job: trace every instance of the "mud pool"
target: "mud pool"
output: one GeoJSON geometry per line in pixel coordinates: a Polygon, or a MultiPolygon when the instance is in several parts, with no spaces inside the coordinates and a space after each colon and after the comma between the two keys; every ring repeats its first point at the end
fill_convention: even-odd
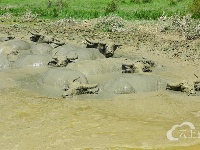
{"type": "MultiPolygon", "coordinates": [[[[110,86],[105,86],[104,81],[111,80],[109,84],[115,85],[113,79],[121,79],[121,67],[116,64],[121,64],[121,60],[115,63],[117,66],[100,69],[93,69],[89,66],[87,71],[72,64],[70,69],[77,67],[76,71],[82,71],[82,73],[87,79],[89,83],[94,84],[98,80],[100,88],[100,94],[88,94],[76,95],[72,97],[62,98],[62,81],[58,82],[57,88],[52,89],[52,85],[41,85],[42,76],[51,69],[64,64],[61,57],[58,65],[52,66],[43,65],[52,60],[47,56],[51,51],[56,51],[49,46],[41,45],[46,51],[38,51],[37,46],[31,44],[26,49],[27,43],[23,43],[23,47],[11,49],[4,47],[6,49],[4,55],[6,55],[9,62],[0,58],[4,65],[0,72],[0,146],[2,150],[23,150],[32,149],[39,150],[50,149],[95,150],[139,150],[144,149],[185,150],[189,149],[194,150],[199,149],[200,138],[198,134],[200,130],[200,97],[198,91],[196,96],[187,96],[185,92],[167,90],[161,87],[166,84],[159,82],[160,87],[148,92],[140,90],[139,92],[132,90],[124,91],[116,90],[125,93],[119,94],[114,90],[107,92],[110,86]],[[167,137],[167,132],[175,125],[179,125],[185,122],[191,122],[195,127],[191,138],[190,129],[186,126],[177,130],[173,134],[174,137],[178,137],[183,133],[178,141],[170,141],[167,137]],[[35,65],[32,59],[22,59],[31,53],[26,50],[29,48],[34,56],[38,54],[45,55],[40,62],[35,65]],[[16,50],[20,49],[20,57],[16,51],[12,52],[9,50],[16,50]],[[18,63],[19,60],[24,63],[18,63]]],[[[151,44],[152,39],[147,37],[146,41],[137,47],[140,51],[135,50],[135,45],[123,47],[117,51],[114,56],[118,58],[140,59],[144,57],[156,62],[157,66],[152,68],[152,72],[144,72],[141,74],[152,76],[156,75],[156,82],[150,83],[152,85],[157,82],[157,76],[171,82],[180,82],[183,80],[192,80],[196,79],[195,75],[200,78],[199,60],[189,62],[185,60],[177,58],[171,59],[165,55],[173,55],[173,53],[163,54],[159,51],[147,52],[147,47],[156,46],[151,44]]],[[[91,55],[88,51],[87,59],[90,58],[93,62],[97,57],[102,59],[103,55],[97,54],[91,55]]],[[[69,61],[74,61],[75,53],[70,53],[69,61]]],[[[94,65],[102,68],[101,60],[94,65]]],[[[167,35],[164,40],[167,44],[167,38],[171,40],[171,36],[167,35]]],[[[160,32],[157,36],[162,43],[161,38],[160,32]]],[[[176,37],[176,35],[172,35],[174,39],[181,39],[176,37]]],[[[54,60],[58,60],[58,54],[54,60]]],[[[125,86],[129,85],[127,80],[125,86]]],[[[75,64],[81,63],[78,60],[75,64]]],[[[66,53],[61,53],[62,57],[66,53]]],[[[91,64],[84,60],[86,64],[91,64]]],[[[81,56],[81,59],[87,58],[81,56]]]]}

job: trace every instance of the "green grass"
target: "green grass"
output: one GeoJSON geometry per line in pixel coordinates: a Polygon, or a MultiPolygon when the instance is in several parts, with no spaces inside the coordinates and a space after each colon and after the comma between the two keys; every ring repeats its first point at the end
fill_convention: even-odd
{"type": "MultiPolygon", "coordinates": [[[[67,6],[63,7],[53,6],[49,8],[48,5],[48,1],[46,0],[35,1],[31,0],[0,0],[0,15],[5,14],[3,13],[10,12],[15,16],[19,16],[23,14],[28,10],[30,10],[34,13],[38,13],[41,18],[48,18],[52,19],[57,18],[71,17],[77,19],[90,19],[99,17],[107,15],[105,9],[111,0],[97,0],[99,1],[93,0],[66,0],[67,6]],[[7,9],[4,8],[7,7],[7,9]]],[[[175,14],[184,15],[189,13],[188,7],[191,0],[184,0],[174,5],[170,5],[170,0],[154,0],[150,3],[141,3],[139,4],[131,3],[130,0],[126,0],[123,3],[118,1],[118,10],[113,13],[117,14],[123,18],[128,20],[145,19],[156,19],[160,17],[164,12],[168,17],[175,14]]]]}

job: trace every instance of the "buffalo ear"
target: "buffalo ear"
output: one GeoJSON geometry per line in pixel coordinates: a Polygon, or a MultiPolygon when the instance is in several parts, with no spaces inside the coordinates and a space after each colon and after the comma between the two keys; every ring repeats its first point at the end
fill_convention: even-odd
{"type": "Polygon", "coordinates": [[[123,46],[120,44],[114,44],[113,47],[115,51],[118,47],[123,46]]]}
{"type": "Polygon", "coordinates": [[[104,43],[98,43],[98,49],[101,50],[105,51],[106,49],[106,44],[104,43]]]}
{"type": "Polygon", "coordinates": [[[86,44],[86,48],[98,48],[99,43],[97,42],[93,42],[85,38],[86,43],[84,44],[86,44]]]}
{"type": "Polygon", "coordinates": [[[8,40],[11,40],[16,38],[13,36],[8,36],[8,38],[7,36],[8,40]]]}
{"type": "Polygon", "coordinates": [[[30,40],[34,42],[38,42],[41,36],[42,35],[32,35],[34,36],[30,37],[30,40]]]}
{"type": "Polygon", "coordinates": [[[98,49],[100,53],[104,54],[106,50],[106,44],[104,43],[98,43],[98,49]]]}
{"type": "Polygon", "coordinates": [[[87,48],[98,48],[98,43],[88,44],[87,42],[86,47],[87,48]]]}
{"type": "Polygon", "coordinates": [[[33,35],[30,37],[30,40],[34,42],[38,42],[41,36],[40,34],[35,34],[31,32],[29,32],[33,35]]]}
{"type": "Polygon", "coordinates": [[[106,45],[106,43],[98,43],[98,46],[101,47],[105,47],[106,45]]]}

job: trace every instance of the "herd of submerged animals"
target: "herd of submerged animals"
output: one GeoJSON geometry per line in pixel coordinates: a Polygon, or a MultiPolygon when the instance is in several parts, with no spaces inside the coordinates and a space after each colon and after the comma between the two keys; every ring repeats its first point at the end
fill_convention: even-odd
{"type": "Polygon", "coordinates": [[[93,42],[85,38],[85,48],[71,45],[59,40],[41,35],[32,33],[32,35],[29,42],[21,39],[15,39],[15,37],[0,37],[0,68],[2,72],[7,68],[16,68],[29,67],[36,68],[45,66],[49,67],[48,71],[41,75],[40,80],[43,85],[58,89],[61,97],[68,97],[83,94],[97,94],[103,92],[107,92],[115,94],[128,94],[138,92],[145,92],[161,90],[171,90],[185,92],[189,95],[197,95],[197,92],[200,91],[200,81],[190,82],[186,81],[176,84],[170,84],[164,79],[155,75],[149,74],[156,65],[154,61],[143,58],[131,57],[133,58],[115,57],[115,52],[121,45],[113,43],[109,43],[93,42]],[[98,75],[102,74],[106,77],[108,73],[113,73],[112,77],[101,84],[98,79],[91,83],[88,82],[88,78],[93,75],[98,75]]]}

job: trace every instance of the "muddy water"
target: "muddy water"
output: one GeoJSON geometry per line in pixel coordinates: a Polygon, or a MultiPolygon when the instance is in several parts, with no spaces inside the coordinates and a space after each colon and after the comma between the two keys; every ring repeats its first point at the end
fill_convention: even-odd
{"type": "MultiPolygon", "coordinates": [[[[0,115],[0,146],[2,150],[19,150],[36,149],[34,150],[55,149],[59,150],[66,149],[81,149],[85,150],[96,149],[120,150],[143,149],[165,149],[169,150],[176,149],[199,149],[199,145],[200,139],[196,138],[189,138],[188,134],[186,135],[188,138],[180,138],[179,141],[169,141],[166,136],[167,131],[171,129],[174,125],[188,121],[194,124],[196,130],[194,136],[200,129],[200,117],[199,96],[195,97],[189,97],[181,93],[172,93],[168,91],[164,91],[145,93],[141,93],[129,95],[119,95],[111,98],[97,99],[88,98],[76,97],[72,99],[49,98],[26,88],[22,88],[19,81],[27,76],[31,71],[30,69],[27,74],[22,74],[19,69],[11,71],[0,72],[0,115]]],[[[177,132],[174,136],[178,137],[181,132],[177,132]]]]}

